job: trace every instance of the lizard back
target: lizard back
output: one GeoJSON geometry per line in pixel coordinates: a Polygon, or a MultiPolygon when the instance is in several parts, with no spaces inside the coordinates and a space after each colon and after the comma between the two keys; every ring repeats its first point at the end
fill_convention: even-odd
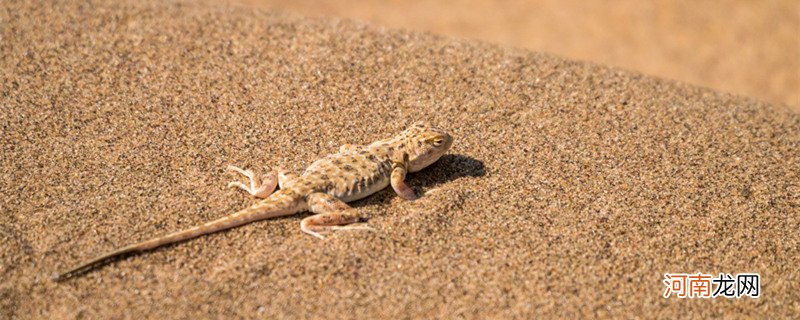
{"type": "Polygon", "coordinates": [[[389,178],[391,173],[392,164],[387,155],[382,154],[378,151],[367,148],[360,148],[349,152],[330,155],[311,164],[299,178],[295,185],[306,185],[318,192],[325,192],[345,202],[361,199],[387,187],[390,182],[389,178]]]}

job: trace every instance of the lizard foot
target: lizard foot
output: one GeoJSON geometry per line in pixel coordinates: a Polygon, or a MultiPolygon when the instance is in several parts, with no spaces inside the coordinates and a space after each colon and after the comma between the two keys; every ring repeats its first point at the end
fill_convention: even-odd
{"type": "Polygon", "coordinates": [[[376,231],[375,229],[365,224],[351,224],[353,225],[337,226],[332,226],[331,229],[333,231],[357,230],[370,231],[376,231]]]}
{"type": "Polygon", "coordinates": [[[227,168],[228,171],[235,171],[249,179],[249,186],[239,181],[230,182],[227,186],[230,188],[239,188],[258,198],[265,198],[274,192],[278,183],[278,176],[276,171],[272,170],[267,174],[258,176],[251,170],[244,170],[235,166],[229,165],[227,168]]]}
{"type": "Polygon", "coordinates": [[[302,231],[318,238],[324,239],[324,235],[337,231],[352,230],[375,230],[366,225],[363,218],[359,216],[356,210],[350,207],[342,201],[326,193],[312,193],[308,198],[309,210],[316,214],[305,218],[300,223],[302,231]]]}
{"type": "Polygon", "coordinates": [[[325,227],[318,226],[312,229],[302,230],[306,233],[316,237],[320,239],[324,239],[328,235],[334,232],[339,231],[347,231],[354,230],[365,231],[369,231],[373,232],[377,230],[364,224],[352,224],[354,225],[332,226],[323,226],[325,227]]]}

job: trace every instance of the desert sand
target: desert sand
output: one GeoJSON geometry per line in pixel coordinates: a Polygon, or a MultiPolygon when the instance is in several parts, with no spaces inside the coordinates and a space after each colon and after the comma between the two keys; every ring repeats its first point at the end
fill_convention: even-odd
{"type": "Polygon", "coordinates": [[[315,19],[213,3],[143,1],[31,3],[25,0],[0,3],[0,195],[0,318],[425,318],[638,317],[642,318],[723,317],[782,318],[800,313],[800,176],[800,115],[789,108],[622,70],[529,51],[405,31],[379,28],[345,20],[315,19]],[[256,168],[283,166],[297,170],[346,143],[363,144],[392,135],[421,118],[448,129],[456,139],[450,154],[428,169],[410,176],[409,183],[426,196],[414,202],[404,201],[388,189],[354,204],[377,231],[338,233],[322,241],[299,231],[300,215],[256,223],[116,261],[71,280],[55,283],[52,274],[101,252],[207,221],[249,206],[255,199],[224,186],[235,177],[223,171],[227,164],[256,168]],[[760,273],[763,293],[759,299],[664,299],[664,273],[760,273]]]}
{"type": "Polygon", "coordinates": [[[477,0],[466,1],[432,0],[400,1],[371,0],[353,1],[335,0],[217,0],[273,10],[280,10],[315,17],[336,17],[354,19],[378,25],[473,39],[549,53],[573,59],[604,64],[737,94],[753,97],[775,104],[787,104],[800,112],[800,2],[793,0],[750,1],[744,0],[715,1],[563,0],[535,0],[513,1],[477,0]]]}

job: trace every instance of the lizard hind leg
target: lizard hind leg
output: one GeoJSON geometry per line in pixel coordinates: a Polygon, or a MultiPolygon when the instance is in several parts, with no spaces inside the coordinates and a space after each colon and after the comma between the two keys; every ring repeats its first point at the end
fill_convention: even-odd
{"type": "Polygon", "coordinates": [[[279,168],[275,171],[277,171],[277,179],[279,188],[283,190],[284,189],[288,188],[293,181],[297,179],[297,175],[291,172],[281,168],[279,168]]]}
{"type": "Polygon", "coordinates": [[[228,171],[235,171],[249,179],[249,186],[239,181],[230,182],[227,186],[230,188],[236,187],[241,189],[258,198],[266,198],[274,192],[278,183],[278,175],[276,170],[269,170],[269,173],[262,175],[257,175],[251,170],[246,170],[230,165],[227,168],[228,171]]]}
{"type": "Polygon", "coordinates": [[[326,193],[314,193],[308,196],[308,206],[310,211],[316,215],[304,218],[301,222],[301,230],[306,233],[324,240],[324,235],[335,231],[352,230],[366,230],[371,231],[375,230],[361,222],[362,220],[354,209],[342,201],[326,193]]]}

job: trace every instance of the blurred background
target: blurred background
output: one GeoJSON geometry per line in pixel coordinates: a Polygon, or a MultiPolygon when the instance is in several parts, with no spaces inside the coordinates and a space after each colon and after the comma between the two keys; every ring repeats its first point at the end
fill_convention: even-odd
{"type": "Polygon", "coordinates": [[[755,98],[775,104],[788,105],[800,111],[800,0],[643,1],[631,0],[607,1],[562,0],[502,1],[479,0],[473,1],[423,0],[410,1],[388,0],[340,1],[288,0],[220,0],[248,6],[283,11],[306,16],[347,18],[382,26],[428,32],[447,36],[474,39],[502,45],[520,47],[549,53],[572,59],[595,62],[755,98]]]}

